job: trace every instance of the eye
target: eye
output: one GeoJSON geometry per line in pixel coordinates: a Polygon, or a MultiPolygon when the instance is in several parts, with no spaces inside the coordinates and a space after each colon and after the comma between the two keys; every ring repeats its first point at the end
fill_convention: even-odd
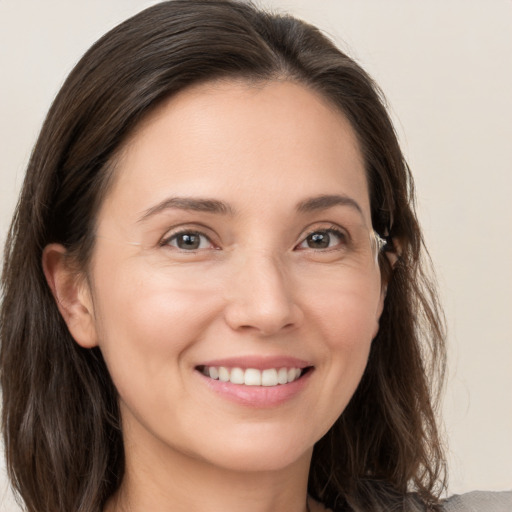
{"type": "Polygon", "coordinates": [[[330,228],[331,229],[319,230],[309,233],[305,239],[296,247],[299,249],[314,249],[318,250],[327,249],[331,249],[346,244],[346,236],[340,231],[336,229],[330,228]]]}
{"type": "Polygon", "coordinates": [[[163,241],[162,245],[167,245],[185,251],[195,251],[203,249],[213,248],[213,244],[207,236],[202,233],[195,231],[181,231],[183,232],[176,233],[167,238],[163,241]]]}

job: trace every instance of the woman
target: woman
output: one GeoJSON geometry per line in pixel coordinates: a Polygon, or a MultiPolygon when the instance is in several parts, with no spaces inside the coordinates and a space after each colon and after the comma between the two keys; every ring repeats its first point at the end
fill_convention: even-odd
{"type": "Polygon", "coordinates": [[[240,2],[187,0],[160,3],[118,26],[95,44],[73,70],[52,106],[31,159],[8,241],[3,275],[2,348],[3,426],[10,480],[30,511],[217,510],[437,510],[443,485],[444,460],[434,417],[436,390],[444,365],[443,327],[434,290],[421,265],[422,239],[413,208],[412,181],[378,90],[367,74],[314,28],[295,19],[268,15],[240,2]]]}

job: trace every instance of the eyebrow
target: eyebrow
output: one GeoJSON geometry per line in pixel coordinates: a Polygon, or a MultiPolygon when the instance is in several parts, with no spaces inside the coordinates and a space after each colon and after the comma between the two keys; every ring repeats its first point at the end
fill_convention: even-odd
{"type": "MultiPolygon", "coordinates": [[[[203,198],[179,197],[172,197],[164,200],[144,212],[137,222],[141,222],[154,215],[168,209],[177,209],[225,215],[234,215],[235,211],[229,204],[215,199],[203,198]]],[[[337,206],[347,206],[353,208],[363,217],[363,211],[359,204],[353,199],[344,195],[319,195],[302,201],[298,203],[297,208],[298,213],[309,213],[328,209],[337,206]]]]}
{"type": "Polygon", "coordinates": [[[233,215],[234,211],[229,205],[221,201],[213,199],[203,198],[177,197],[172,197],[164,200],[144,212],[138,220],[140,222],[145,220],[150,217],[167,209],[176,209],[210,213],[226,215],[233,215]]]}
{"type": "Polygon", "coordinates": [[[322,195],[310,198],[300,202],[297,206],[298,213],[308,213],[328,209],[337,206],[347,206],[356,210],[360,215],[364,217],[362,209],[360,205],[355,200],[348,196],[334,194],[336,195],[322,195]]]}

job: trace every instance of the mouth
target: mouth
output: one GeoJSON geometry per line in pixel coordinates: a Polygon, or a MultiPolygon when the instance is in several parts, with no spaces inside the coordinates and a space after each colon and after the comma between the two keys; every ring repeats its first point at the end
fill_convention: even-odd
{"type": "Polygon", "coordinates": [[[300,379],[312,369],[311,365],[303,368],[297,367],[286,367],[259,369],[255,368],[248,368],[244,369],[239,367],[213,366],[200,365],[195,368],[208,378],[222,382],[229,382],[233,384],[248,386],[273,387],[286,385],[294,382],[300,379]]]}

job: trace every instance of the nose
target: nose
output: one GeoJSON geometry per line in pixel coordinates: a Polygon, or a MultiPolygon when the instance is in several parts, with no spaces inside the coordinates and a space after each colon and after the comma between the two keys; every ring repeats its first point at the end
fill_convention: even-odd
{"type": "Polygon", "coordinates": [[[303,312],[295,300],[293,286],[290,278],[283,265],[267,254],[258,254],[246,258],[237,265],[227,286],[226,295],[225,320],[230,327],[237,331],[253,331],[262,336],[270,336],[284,330],[291,330],[299,326],[303,319],[303,312]]]}

